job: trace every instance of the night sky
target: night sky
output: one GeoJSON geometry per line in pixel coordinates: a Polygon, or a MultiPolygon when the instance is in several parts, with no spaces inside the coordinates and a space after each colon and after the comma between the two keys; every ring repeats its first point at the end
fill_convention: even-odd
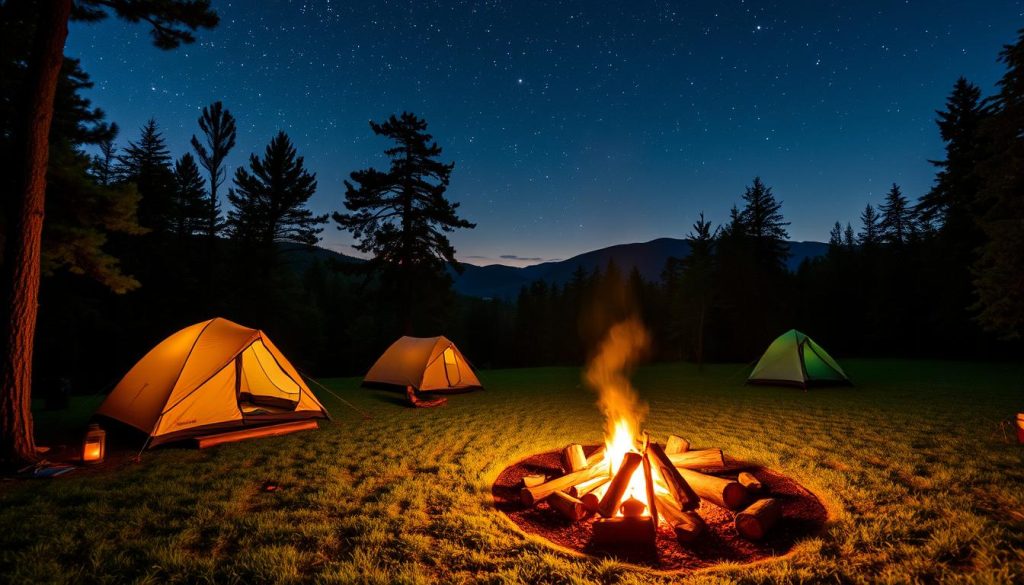
{"type": "MultiPolygon", "coordinates": [[[[699,210],[720,223],[755,174],[762,176],[782,202],[793,240],[825,240],[834,220],[854,221],[867,201],[878,202],[893,181],[914,199],[929,188],[935,170],[926,160],[942,156],[934,118],[958,75],[965,75],[989,93],[1002,71],[996,55],[1024,24],[1022,2],[564,2],[283,2],[215,2],[222,23],[214,31],[200,31],[199,43],[166,53],[151,47],[146,27],[117,21],[72,25],[66,53],[81,60],[97,85],[88,95],[122,128],[121,143],[133,139],[149,116],[157,118],[176,157],[185,152],[202,106],[221,99],[238,119],[239,137],[230,163],[240,165],[281,129],[289,133],[320,184],[311,206],[322,212],[341,208],[347,173],[371,165],[384,167],[385,140],[373,136],[367,123],[406,109],[426,118],[447,159],[457,162],[449,194],[478,229],[453,235],[461,259],[474,263],[529,264],[619,243],[685,235],[699,210]]],[[[324,232],[324,246],[350,254],[350,238],[330,224],[324,232]]]]}

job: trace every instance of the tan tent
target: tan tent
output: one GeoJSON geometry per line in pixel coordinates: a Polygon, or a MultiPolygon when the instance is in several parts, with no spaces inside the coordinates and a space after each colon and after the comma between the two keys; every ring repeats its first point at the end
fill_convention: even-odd
{"type": "Polygon", "coordinates": [[[96,413],[123,422],[150,435],[150,446],[232,428],[262,425],[278,421],[328,417],[328,413],[293,367],[262,331],[245,327],[220,317],[185,328],[165,339],[142,358],[124,377],[107,397],[96,413]]]}
{"type": "Polygon", "coordinates": [[[364,384],[375,384],[401,386],[411,386],[422,391],[458,391],[482,388],[481,383],[470,366],[456,346],[444,336],[425,338],[404,336],[393,343],[375,363],[365,377],[364,384]]]}

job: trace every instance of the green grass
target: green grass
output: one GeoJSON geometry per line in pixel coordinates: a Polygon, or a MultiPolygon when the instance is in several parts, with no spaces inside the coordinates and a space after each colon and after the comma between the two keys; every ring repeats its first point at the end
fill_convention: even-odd
{"type": "MultiPolygon", "coordinates": [[[[103,473],[78,472],[56,480],[6,482],[0,489],[0,582],[277,583],[576,583],[951,582],[1007,583],[1024,581],[1024,447],[1002,442],[997,421],[1024,408],[1024,366],[900,361],[848,361],[843,364],[858,385],[852,389],[796,390],[743,386],[739,365],[711,366],[701,375],[690,365],[657,365],[640,370],[634,381],[651,408],[647,426],[656,436],[679,433],[699,446],[719,446],[735,456],[756,461],[792,475],[823,497],[834,516],[825,534],[802,542],[785,560],[678,577],[659,575],[620,563],[568,556],[520,534],[490,504],[490,483],[508,463],[531,453],[560,447],[570,441],[599,442],[602,425],[592,394],[580,386],[578,369],[557,368],[481,372],[487,391],[451,397],[445,409],[415,410],[397,406],[395,394],[358,388],[359,379],[324,381],[332,390],[374,416],[366,422],[328,393],[319,392],[335,419],[317,431],[223,446],[209,450],[165,449],[147,452],[141,462],[103,473]],[[269,494],[258,489],[268,479],[284,488],[269,494]]],[[[42,414],[39,425],[81,425],[96,400],[77,402],[79,416],[42,414]]]]}

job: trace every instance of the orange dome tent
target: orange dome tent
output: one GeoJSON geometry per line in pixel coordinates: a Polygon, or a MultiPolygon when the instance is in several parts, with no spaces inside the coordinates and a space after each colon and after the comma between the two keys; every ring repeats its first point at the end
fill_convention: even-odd
{"type": "Polygon", "coordinates": [[[364,384],[373,384],[404,387],[411,386],[420,391],[461,391],[482,388],[481,383],[467,361],[455,345],[444,336],[425,338],[403,336],[391,345],[372,366],[364,379],[364,384]]]}
{"type": "Polygon", "coordinates": [[[117,420],[143,431],[150,436],[149,446],[194,437],[212,432],[298,419],[329,418],[328,413],[294,368],[262,331],[245,327],[222,318],[215,318],[180,330],[164,340],[144,356],[124,377],[107,397],[96,413],[117,420]]]}

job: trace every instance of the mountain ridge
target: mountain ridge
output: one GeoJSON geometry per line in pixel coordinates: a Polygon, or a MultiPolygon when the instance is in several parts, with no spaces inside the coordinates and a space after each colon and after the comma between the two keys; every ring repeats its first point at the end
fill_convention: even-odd
{"type": "MultiPolygon", "coordinates": [[[[560,285],[567,283],[575,270],[580,267],[589,272],[595,269],[603,269],[612,259],[625,274],[637,267],[642,277],[649,281],[658,281],[668,257],[684,258],[689,254],[690,245],[687,239],[663,237],[644,242],[618,244],[582,253],[564,260],[544,262],[524,267],[518,267],[496,264],[482,266],[463,262],[464,272],[459,274],[449,267],[455,291],[462,295],[485,298],[515,299],[522,287],[538,280],[560,285]]],[[[805,259],[824,255],[827,251],[828,244],[814,241],[789,241],[790,256],[787,260],[788,269],[794,272],[805,259]]],[[[317,246],[314,251],[317,258],[323,259],[332,257],[343,262],[362,262],[363,260],[317,246]]]]}

